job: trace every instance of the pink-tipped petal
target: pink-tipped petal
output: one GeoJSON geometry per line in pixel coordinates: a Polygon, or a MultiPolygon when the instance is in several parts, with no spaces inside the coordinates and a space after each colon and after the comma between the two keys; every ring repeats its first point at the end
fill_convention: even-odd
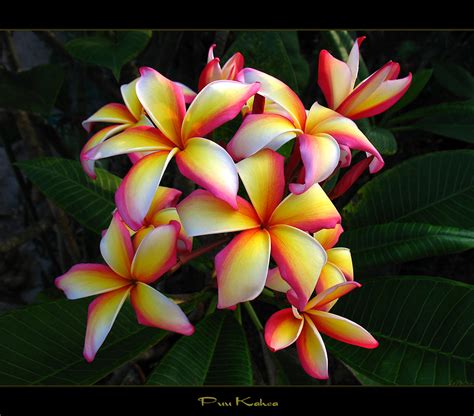
{"type": "Polygon", "coordinates": [[[84,154],[84,158],[90,160],[96,160],[113,156],[135,152],[147,152],[165,150],[170,150],[175,147],[173,143],[166,139],[160,131],[153,127],[142,126],[125,129],[125,131],[99,144],[88,151],[84,154]]]}
{"type": "Polygon", "coordinates": [[[209,49],[208,52],[208,57],[207,62],[209,62],[215,58],[214,56],[214,52],[213,52],[217,45],[216,44],[212,44],[209,49]]]}
{"type": "Polygon", "coordinates": [[[178,236],[181,227],[179,223],[175,221],[171,221],[171,223],[166,225],[160,225],[146,235],[139,245],[132,263],[131,269],[132,275],[135,279],[144,283],[151,283],[159,278],[175,264],[177,259],[176,246],[178,236]]]}
{"type": "Polygon", "coordinates": [[[318,76],[318,83],[326,99],[328,107],[335,109],[342,103],[351,92],[353,84],[352,83],[352,73],[350,67],[346,63],[335,58],[326,50],[322,50],[319,55],[318,76]]]}
{"type": "Polygon", "coordinates": [[[214,142],[201,138],[194,138],[187,141],[185,149],[177,154],[176,159],[177,165],[182,175],[190,179],[198,185],[208,190],[217,197],[225,201],[231,206],[236,209],[236,198],[238,190],[238,176],[237,169],[233,160],[226,150],[214,142]]]}
{"type": "Polygon", "coordinates": [[[359,69],[360,53],[360,45],[365,38],[365,36],[357,38],[358,39],[354,43],[347,60],[347,64],[350,69],[351,73],[351,92],[353,88],[354,88],[358,73],[359,69]]]}
{"type": "Polygon", "coordinates": [[[87,119],[82,122],[82,125],[87,132],[90,133],[94,123],[100,122],[103,123],[126,124],[133,124],[137,121],[133,115],[127,108],[125,105],[117,103],[110,103],[102,107],[91,116],[87,119]]]}
{"type": "Polygon", "coordinates": [[[304,311],[308,311],[313,309],[316,310],[333,301],[345,295],[355,289],[361,287],[361,285],[354,281],[348,281],[332,286],[320,293],[319,293],[304,306],[304,311]]]}
{"type": "Polygon", "coordinates": [[[303,129],[306,121],[306,111],[303,104],[295,92],[290,89],[286,84],[274,77],[263,72],[250,68],[243,68],[236,78],[242,82],[249,83],[259,82],[260,84],[259,94],[273,101],[279,105],[291,116],[296,128],[303,129]]]}
{"type": "Polygon", "coordinates": [[[166,208],[175,207],[178,201],[182,194],[182,192],[176,189],[162,186],[159,186],[156,191],[146,217],[145,220],[148,223],[153,223],[152,220],[153,216],[162,210],[166,208]]]}
{"type": "Polygon", "coordinates": [[[254,154],[264,148],[268,148],[276,150],[288,141],[303,132],[296,128],[293,123],[287,118],[277,114],[265,114],[250,114],[246,116],[243,122],[231,140],[227,145],[227,150],[235,160],[240,160],[254,154]]]}
{"type": "Polygon", "coordinates": [[[237,196],[237,203],[238,209],[234,210],[229,204],[211,194],[210,192],[202,190],[196,190],[180,202],[176,207],[180,218],[186,232],[190,236],[195,236],[240,231],[259,227],[261,223],[257,214],[251,204],[237,196]]]}
{"type": "Polygon", "coordinates": [[[323,190],[318,184],[314,184],[308,190],[301,194],[289,194],[277,207],[274,211],[269,221],[269,225],[285,224],[310,232],[314,232],[324,228],[331,228],[341,221],[340,215],[335,207],[323,190]]]}
{"type": "Polygon", "coordinates": [[[371,163],[376,159],[372,156],[362,160],[350,168],[338,182],[329,195],[332,200],[336,199],[345,193],[358,179],[371,163]]]}
{"type": "MultiPolygon", "coordinates": [[[[316,286],[316,292],[320,293],[328,289],[333,286],[346,282],[346,279],[341,271],[335,266],[331,263],[327,262],[324,266],[319,277],[318,282],[316,286]]],[[[318,306],[318,310],[329,311],[334,305],[338,301],[336,299],[319,307],[318,306]]]]}
{"type": "Polygon", "coordinates": [[[126,278],[130,278],[130,269],[134,254],[134,252],[130,236],[130,233],[124,224],[117,210],[113,216],[112,220],[106,232],[102,238],[100,244],[100,250],[104,259],[112,270],[121,276],[126,278]]]}
{"type": "Polygon", "coordinates": [[[135,80],[127,84],[122,85],[120,89],[121,89],[121,93],[124,101],[128,109],[137,121],[141,118],[143,108],[138,98],[136,91],[136,86],[139,79],[140,78],[136,78],[135,80]]]}
{"type": "Polygon", "coordinates": [[[72,267],[64,274],[55,279],[55,283],[56,287],[64,292],[67,298],[72,300],[108,292],[129,285],[130,281],[119,276],[105,265],[99,264],[77,264],[72,267]]]}
{"type": "Polygon", "coordinates": [[[340,168],[343,168],[347,167],[351,165],[352,158],[352,154],[350,149],[348,146],[340,144],[340,168]]]}
{"type": "Polygon", "coordinates": [[[253,300],[261,293],[264,288],[270,259],[270,236],[266,230],[258,229],[254,229],[241,232],[222,250],[218,253],[215,259],[215,265],[217,278],[218,292],[218,308],[225,308],[243,302],[253,300]]]}
{"type": "Polygon", "coordinates": [[[353,265],[350,250],[347,248],[342,247],[338,247],[327,250],[328,262],[330,262],[336,266],[341,270],[345,277],[349,281],[354,281],[353,265]]]}
{"type": "Polygon", "coordinates": [[[141,76],[137,84],[136,90],[140,101],[145,109],[148,115],[161,132],[176,145],[181,146],[181,127],[186,110],[184,96],[180,87],[153,69],[148,67],[142,67],[140,70],[141,76]]]}
{"type": "Polygon", "coordinates": [[[314,183],[319,183],[328,178],[338,166],[340,157],[340,149],[338,143],[328,134],[321,133],[315,136],[303,134],[298,136],[299,148],[301,157],[304,167],[305,175],[304,180],[304,184],[293,183],[289,185],[290,191],[295,194],[301,194],[311,187],[314,183]]]}
{"type": "Polygon", "coordinates": [[[222,75],[223,79],[231,80],[235,80],[238,73],[243,69],[244,63],[244,57],[240,52],[236,52],[224,65],[222,68],[222,75]]]}
{"type": "Polygon", "coordinates": [[[285,186],[284,165],[285,158],[281,155],[269,149],[264,149],[254,155],[243,160],[237,164],[238,172],[252,203],[262,222],[265,223],[270,217],[275,209],[281,201],[284,191],[285,186]]]}
{"type": "Polygon", "coordinates": [[[320,332],[333,338],[339,341],[365,348],[371,349],[376,348],[379,344],[370,333],[359,325],[345,318],[331,313],[314,310],[308,311],[311,319],[320,332]]]}
{"type": "Polygon", "coordinates": [[[106,127],[102,129],[92,136],[87,142],[82,149],[80,155],[80,161],[83,168],[87,175],[93,179],[97,178],[96,177],[95,168],[95,161],[93,160],[87,159],[85,155],[87,154],[89,150],[100,144],[109,138],[119,133],[132,125],[128,124],[120,124],[106,127]]]}
{"type": "Polygon", "coordinates": [[[88,317],[84,348],[83,353],[85,359],[89,362],[93,361],[98,350],[101,346],[109,333],[116,318],[123,304],[127,298],[131,289],[131,285],[114,291],[103,294],[95,299],[89,306],[88,311],[88,317]]]}
{"type": "Polygon", "coordinates": [[[214,58],[209,61],[201,72],[199,79],[198,86],[198,90],[201,91],[205,86],[214,81],[223,79],[222,72],[220,65],[220,58],[214,58]]]}
{"type": "Polygon", "coordinates": [[[291,288],[287,282],[283,279],[281,275],[278,267],[269,270],[266,281],[265,286],[273,290],[284,293],[287,293],[291,288]]]}
{"type": "Polygon", "coordinates": [[[305,323],[296,343],[299,360],[304,370],[312,377],[319,379],[328,379],[328,359],[325,345],[319,332],[311,319],[305,316],[305,323]]]}
{"type": "MultiPolygon", "coordinates": [[[[176,208],[165,208],[159,211],[158,211],[150,218],[149,223],[156,227],[156,226],[161,225],[168,224],[172,221],[176,221],[181,224],[181,222],[178,214],[176,208]]],[[[193,238],[188,236],[185,231],[183,226],[181,227],[178,238],[178,250],[181,251],[190,252],[192,249],[192,244],[193,238]]]]}
{"type": "Polygon", "coordinates": [[[295,292],[299,300],[298,309],[303,308],[314,291],[320,273],[323,266],[326,262],[326,253],[319,243],[312,237],[306,233],[296,228],[285,225],[276,225],[269,228],[271,239],[271,254],[278,266],[282,277],[291,287],[295,292]]]}
{"type": "Polygon", "coordinates": [[[340,236],[343,232],[343,228],[340,224],[336,224],[336,226],[332,228],[327,229],[323,229],[319,231],[314,234],[314,238],[322,245],[325,250],[332,248],[338,241],[340,236]]]}
{"type": "Polygon", "coordinates": [[[274,313],[268,320],[265,326],[265,332],[264,334],[266,343],[270,350],[274,352],[287,347],[294,343],[298,337],[299,337],[304,325],[304,319],[297,319],[290,308],[287,308],[274,313]]]}
{"type": "Polygon", "coordinates": [[[383,112],[395,104],[406,92],[411,84],[412,74],[410,73],[407,77],[399,79],[390,79],[383,82],[365,101],[354,108],[348,113],[348,117],[354,120],[374,116],[383,112]]]}
{"type": "Polygon", "coordinates": [[[192,335],[194,332],[194,327],[189,321],[187,317],[180,307],[170,299],[146,284],[138,282],[131,291],[130,299],[133,307],[136,313],[138,322],[143,325],[154,327],[174,332],[185,335],[192,335]]]}
{"type": "Polygon", "coordinates": [[[308,126],[310,130],[309,134],[316,135],[320,133],[326,133],[333,137],[340,145],[344,145],[352,149],[364,151],[376,157],[380,162],[380,169],[383,164],[383,159],[377,150],[352,120],[339,114],[339,113],[320,105],[316,101],[311,108],[308,117],[308,126]]]}
{"type": "Polygon", "coordinates": [[[138,230],[143,224],[152,203],[163,174],[171,159],[178,150],[176,147],[171,152],[165,151],[156,152],[145,157],[132,167],[121,183],[115,195],[115,200],[119,213],[127,225],[134,230],[138,230]]]}
{"type": "Polygon", "coordinates": [[[182,83],[178,82],[173,82],[180,88],[183,94],[185,103],[188,104],[192,103],[192,102],[197,95],[197,93],[195,92],[189,87],[182,83]]]}
{"type": "Polygon", "coordinates": [[[255,83],[249,85],[234,81],[221,80],[223,81],[215,81],[205,86],[203,90],[198,94],[189,107],[182,125],[182,133],[183,143],[194,137],[203,137],[210,132],[238,115],[246,101],[257,92],[259,88],[259,84],[255,83]]]}

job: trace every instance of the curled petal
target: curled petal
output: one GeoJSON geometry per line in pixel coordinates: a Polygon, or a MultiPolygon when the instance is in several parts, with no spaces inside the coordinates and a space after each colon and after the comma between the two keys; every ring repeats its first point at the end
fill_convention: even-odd
{"type": "Polygon", "coordinates": [[[252,203],[262,222],[265,223],[270,217],[282,198],[285,186],[284,165],[284,157],[281,155],[269,149],[264,149],[254,155],[243,160],[237,164],[238,172],[252,203]]]}
{"type": "Polygon", "coordinates": [[[184,144],[189,139],[196,137],[202,137],[223,124],[237,116],[248,99],[256,93],[259,88],[259,84],[255,83],[248,85],[235,81],[221,80],[223,81],[215,81],[205,86],[203,90],[197,95],[189,107],[183,122],[181,132],[184,144]]]}
{"type": "Polygon", "coordinates": [[[180,171],[184,176],[190,179],[200,186],[208,190],[217,197],[225,201],[234,208],[237,208],[236,202],[236,198],[238,190],[238,175],[236,166],[230,155],[220,146],[214,142],[201,138],[194,138],[187,141],[185,149],[177,154],[176,159],[177,164],[180,171]]]}
{"type": "Polygon", "coordinates": [[[186,110],[184,96],[180,87],[153,69],[148,67],[142,67],[140,70],[141,76],[137,84],[136,92],[139,98],[148,115],[161,132],[176,145],[181,146],[181,127],[186,110]]]}
{"type": "Polygon", "coordinates": [[[178,150],[176,147],[171,152],[163,151],[153,153],[143,158],[132,167],[121,183],[115,195],[115,201],[119,212],[125,223],[134,230],[138,230],[142,226],[150,208],[164,172],[171,159],[178,150]]]}
{"type": "Polygon", "coordinates": [[[111,269],[121,276],[126,278],[130,278],[130,269],[134,254],[134,252],[130,236],[130,233],[124,224],[118,212],[116,211],[113,216],[112,220],[106,232],[102,238],[100,244],[100,250],[103,257],[111,269]]]}
{"type": "Polygon", "coordinates": [[[281,275],[278,267],[269,270],[266,281],[265,286],[273,290],[284,293],[287,293],[291,288],[288,284],[282,277],[281,275]]]}
{"type": "Polygon", "coordinates": [[[345,318],[331,313],[314,310],[308,311],[311,319],[315,324],[319,331],[337,340],[350,344],[365,348],[372,349],[377,347],[378,343],[371,334],[359,325],[345,318]]]}
{"type": "Polygon", "coordinates": [[[269,221],[270,226],[278,224],[285,224],[310,232],[314,232],[323,228],[331,228],[341,221],[340,215],[335,207],[322,189],[318,184],[314,184],[308,190],[301,194],[290,194],[280,203],[274,211],[269,221]]]}
{"type": "Polygon", "coordinates": [[[193,101],[197,94],[197,93],[187,86],[185,84],[178,82],[175,81],[174,83],[180,88],[183,94],[185,103],[188,104],[189,104],[193,101]]]}
{"type": "Polygon", "coordinates": [[[352,91],[352,73],[350,67],[346,63],[335,58],[326,50],[322,50],[319,55],[318,76],[318,83],[326,99],[328,107],[335,109],[341,104],[352,91]]]}
{"type": "Polygon", "coordinates": [[[333,248],[327,251],[328,258],[328,262],[330,262],[339,268],[349,282],[354,280],[353,267],[351,255],[349,248],[337,247],[338,248],[333,248]]]}
{"type": "Polygon", "coordinates": [[[222,73],[220,65],[220,58],[214,58],[208,62],[202,71],[199,78],[198,86],[198,90],[201,91],[205,86],[214,81],[223,79],[222,73]]]}
{"type": "MultiPolygon", "coordinates": [[[[150,224],[153,224],[155,227],[159,225],[166,224],[170,223],[172,221],[176,221],[181,224],[181,222],[178,214],[176,208],[165,208],[155,213],[150,219],[150,224]]],[[[190,252],[192,249],[192,243],[193,239],[187,235],[183,227],[182,226],[179,233],[178,250],[181,251],[185,251],[190,252]]]]}
{"type": "Polygon", "coordinates": [[[96,179],[95,166],[95,160],[86,159],[86,155],[89,150],[97,146],[109,138],[119,133],[130,126],[129,124],[120,124],[106,127],[102,129],[92,136],[87,142],[82,149],[80,154],[80,158],[81,164],[83,168],[87,175],[93,179],[96,179]]]}
{"type": "Polygon", "coordinates": [[[93,361],[98,350],[100,348],[111,329],[114,322],[119,312],[131,289],[130,284],[129,286],[106,293],[99,296],[89,305],[88,312],[88,317],[85,341],[83,353],[85,359],[89,362],[93,361]]]}
{"type": "Polygon", "coordinates": [[[213,52],[216,46],[217,46],[216,44],[212,44],[209,49],[208,52],[208,58],[207,62],[209,62],[214,59],[214,52],[213,52]]]}
{"type": "Polygon", "coordinates": [[[293,183],[289,185],[290,191],[295,194],[301,194],[314,184],[321,182],[329,177],[337,167],[340,159],[340,149],[338,143],[328,134],[321,133],[315,136],[303,134],[298,136],[299,148],[304,168],[305,175],[304,180],[304,184],[293,183]]]}
{"type": "Polygon", "coordinates": [[[140,78],[136,78],[135,80],[127,84],[122,85],[120,89],[122,94],[123,99],[128,109],[137,121],[141,118],[143,108],[138,98],[136,91],[136,86],[139,79],[140,78]]]}
{"type": "Polygon", "coordinates": [[[273,101],[279,105],[291,116],[296,128],[303,129],[306,121],[306,111],[303,104],[295,92],[290,89],[286,84],[274,77],[263,72],[250,68],[245,68],[237,75],[237,79],[242,82],[249,83],[259,82],[260,84],[259,94],[273,101]]]}
{"type": "Polygon", "coordinates": [[[332,190],[329,195],[332,200],[336,199],[345,193],[359,178],[364,172],[373,162],[375,160],[373,156],[370,156],[360,161],[356,164],[351,167],[347,172],[345,172],[343,177],[339,179],[336,185],[332,190]]]}
{"type": "Polygon", "coordinates": [[[234,80],[239,72],[243,69],[244,63],[244,57],[240,52],[236,52],[224,65],[222,68],[222,75],[223,79],[234,80]]]}
{"type": "Polygon", "coordinates": [[[250,114],[246,116],[243,122],[231,140],[227,145],[227,150],[236,161],[248,157],[265,148],[276,150],[285,143],[293,138],[302,131],[296,128],[291,121],[287,118],[277,114],[250,114]]]}
{"type": "Polygon", "coordinates": [[[328,359],[326,349],[320,333],[310,318],[305,316],[305,323],[296,344],[299,359],[304,370],[311,376],[318,379],[328,379],[328,359]]]}
{"type": "Polygon", "coordinates": [[[55,279],[55,283],[56,287],[64,292],[67,298],[72,300],[108,292],[129,285],[130,281],[119,276],[105,265],[99,264],[76,264],[69,271],[55,279]]]}
{"type": "Polygon", "coordinates": [[[235,210],[225,202],[206,191],[202,190],[196,190],[180,202],[176,207],[180,218],[186,232],[190,236],[195,236],[240,231],[255,228],[260,226],[260,220],[252,205],[240,197],[237,197],[237,210],[235,210]]]}
{"type": "Polygon", "coordinates": [[[304,325],[304,319],[297,319],[290,308],[287,308],[274,313],[268,320],[265,326],[265,342],[272,352],[277,351],[287,347],[294,343],[298,337],[299,337],[304,325]]]}
{"type": "Polygon", "coordinates": [[[267,230],[257,229],[252,229],[240,233],[222,250],[217,255],[215,259],[215,264],[218,286],[218,308],[226,308],[237,304],[243,302],[255,299],[261,293],[264,288],[270,259],[270,238],[267,230]]]}
{"type": "MultiPolygon", "coordinates": [[[[316,292],[320,293],[328,289],[333,286],[346,282],[346,280],[342,272],[335,266],[331,263],[327,262],[324,266],[319,277],[318,282],[316,286],[316,292]]],[[[318,310],[328,311],[333,307],[337,300],[337,298],[331,302],[327,303],[323,306],[319,306],[318,310]]]]}
{"type": "Polygon", "coordinates": [[[158,279],[176,263],[176,245],[179,232],[181,227],[179,223],[171,220],[170,224],[157,226],[154,230],[148,233],[139,245],[134,257],[131,268],[132,276],[139,281],[146,283],[150,283],[158,279]]]}
{"type": "Polygon", "coordinates": [[[336,299],[340,298],[350,292],[356,288],[361,287],[359,283],[352,281],[341,283],[330,287],[322,292],[318,293],[315,297],[308,302],[304,308],[304,311],[308,311],[313,309],[316,310],[331,302],[336,299]]]}
{"type": "Polygon", "coordinates": [[[91,130],[94,123],[99,122],[119,124],[133,124],[137,121],[133,115],[127,108],[125,105],[117,103],[111,103],[102,107],[90,117],[82,122],[82,125],[89,134],[91,130]]]}
{"type": "Polygon", "coordinates": [[[298,299],[298,309],[302,309],[306,304],[315,289],[317,281],[323,266],[326,262],[326,253],[319,243],[312,237],[303,231],[287,225],[276,225],[269,228],[272,247],[271,252],[272,256],[279,268],[282,277],[291,287],[295,292],[298,299]]]}
{"type": "Polygon", "coordinates": [[[353,45],[347,61],[347,64],[351,71],[351,92],[354,87],[357,77],[359,69],[360,53],[359,51],[361,43],[365,40],[365,36],[357,38],[353,45]]]}
{"type": "Polygon", "coordinates": [[[180,307],[171,300],[156,290],[144,283],[138,282],[131,291],[130,299],[137,316],[138,322],[143,325],[154,327],[174,332],[185,335],[192,335],[194,332],[194,328],[180,307]]]}
{"type": "Polygon", "coordinates": [[[350,166],[352,158],[351,150],[348,146],[340,144],[340,167],[343,168],[350,166]]]}
{"type": "Polygon", "coordinates": [[[339,224],[336,224],[335,228],[323,229],[319,231],[314,234],[314,238],[322,245],[325,250],[332,248],[337,242],[339,238],[343,231],[343,227],[339,224]]]}

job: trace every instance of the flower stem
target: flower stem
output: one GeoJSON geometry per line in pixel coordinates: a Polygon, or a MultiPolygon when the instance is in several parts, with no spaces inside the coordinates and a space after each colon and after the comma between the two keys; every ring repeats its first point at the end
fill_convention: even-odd
{"type": "Polygon", "coordinates": [[[257,331],[261,332],[263,331],[263,327],[253,307],[249,301],[243,303],[244,306],[249,316],[257,330],[257,331]]]}
{"type": "Polygon", "coordinates": [[[241,309],[240,304],[238,304],[236,309],[234,313],[234,315],[236,319],[242,327],[242,320],[241,309]]]}

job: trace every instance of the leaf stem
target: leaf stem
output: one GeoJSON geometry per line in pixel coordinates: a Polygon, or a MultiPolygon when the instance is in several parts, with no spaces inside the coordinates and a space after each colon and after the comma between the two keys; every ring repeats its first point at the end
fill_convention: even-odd
{"type": "Polygon", "coordinates": [[[249,316],[257,330],[257,331],[261,332],[263,331],[263,327],[253,307],[249,301],[243,303],[244,306],[249,316]]]}

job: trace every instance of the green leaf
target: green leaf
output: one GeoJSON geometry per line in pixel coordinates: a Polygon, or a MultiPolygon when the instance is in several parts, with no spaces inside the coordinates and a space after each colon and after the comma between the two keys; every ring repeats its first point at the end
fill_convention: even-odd
{"type": "Polygon", "coordinates": [[[454,63],[441,63],[436,65],[434,69],[434,75],[439,84],[459,98],[474,98],[474,78],[471,73],[461,66],[454,63]]]}
{"type": "Polygon", "coordinates": [[[421,93],[424,89],[426,85],[431,78],[434,69],[424,69],[419,71],[413,75],[411,84],[409,88],[403,97],[392,107],[387,111],[387,117],[388,116],[404,108],[414,101],[421,93]]]}
{"type": "Polygon", "coordinates": [[[443,114],[455,114],[464,112],[471,113],[474,106],[474,102],[468,101],[464,102],[455,102],[439,104],[418,108],[402,114],[389,120],[386,126],[405,125],[409,122],[427,117],[443,117],[443,114]]]}
{"type": "Polygon", "coordinates": [[[16,74],[3,70],[0,71],[0,107],[7,109],[12,109],[23,110],[41,114],[46,116],[51,112],[53,108],[64,78],[64,73],[62,68],[57,65],[49,64],[35,67],[27,71],[23,71],[16,74]]]}
{"type": "Polygon", "coordinates": [[[234,53],[238,52],[242,53],[245,59],[245,66],[254,68],[269,74],[279,79],[285,83],[296,92],[298,92],[298,85],[293,65],[281,36],[279,32],[271,31],[244,31],[240,32],[236,32],[236,38],[223,57],[222,62],[226,62],[234,53]]]}
{"type": "Polygon", "coordinates": [[[356,195],[343,210],[343,215],[350,228],[360,227],[391,222],[415,222],[464,228],[474,228],[474,215],[472,215],[472,208],[474,201],[474,150],[458,150],[451,151],[436,152],[410,159],[379,175],[360,188],[356,195]]]}
{"type": "Polygon", "coordinates": [[[86,63],[102,66],[111,69],[116,79],[119,79],[122,66],[138,56],[146,47],[153,33],[149,30],[137,30],[135,31],[119,31],[115,32],[111,35],[104,34],[96,36],[89,36],[77,38],[67,42],[65,46],[67,50],[73,57],[86,63]]]}
{"type": "Polygon", "coordinates": [[[309,64],[300,52],[300,48],[299,44],[298,35],[296,31],[281,31],[277,33],[279,34],[283,42],[287,52],[289,58],[293,68],[294,73],[296,78],[298,89],[300,92],[304,90],[308,84],[309,78],[309,64]]]}
{"type": "Polygon", "coordinates": [[[195,333],[190,337],[184,337],[179,340],[161,361],[158,366],[149,377],[147,384],[170,385],[212,385],[216,384],[225,385],[252,385],[252,374],[250,356],[244,331],[229,311],[218,311],[202,320],[196,327],[195,333]]]}
{"type": "Polygon", "coordinates": [[[398,276],[396,277],[379,277],[362,280],[363,286],[337,302],[333,312],[356,322],[365,328],[379,341],[379,347],[370,350],[350,345],[325,337],[325,342],[330,352],[357,372],[380,384],[415,385],[441,385],[474,384],[474,361],[472,350],[474,343],[474,327],[471,322],[474,311],[474,287],[462,283],[437,277],[423,276],[398,276]]]}
{"type": "Polygon", "coordinates": [[[370,226],[347,231],[341,235],[340,244],[351,249],[355,269],[395,263],[400,263],[422,258],[446,254],[456,253],[474,248],[474,231],[451,227],[446,227],[417,223],[391,223],[370,226]]]}
{"type": "Polygon", "coordinates": [[[392,155],[396,154],[397,150],[397,142],[393,133],[389,130],[383,128],[377,127],[373,127],[363,132],[371,142],[382,155],[392,155]]]}
{"type": "Polygon", "coordinates": [[[138,324],[133,310],[129,304],[125,303],[109,335],[92,363],[87,363],[82,354],[87,318],[87,304],[91,302],[91,298],[75,301],[63,300],[26,307],[0,316],[0,336],[2,340],[0,344],[0,384],[30,385],[34,384],[47,385],[92,384],[98,381],[118,367],[131,360],[166,337],[170,332],[142,326],[138,324]]]}
{"type": "Polygon", "coordinates": [[[79,162],[71,160],[58,158],[46,158],[19,162],[18,165],[24,174],[50,199],[62,208],[82,225],[98,234],[109,225],[112,212],[115,208],[114,199],[114,194],[120,183],[120,178],[100,168],[96,168],[97,180],[91,180],[84,172],[79,162]]]}

